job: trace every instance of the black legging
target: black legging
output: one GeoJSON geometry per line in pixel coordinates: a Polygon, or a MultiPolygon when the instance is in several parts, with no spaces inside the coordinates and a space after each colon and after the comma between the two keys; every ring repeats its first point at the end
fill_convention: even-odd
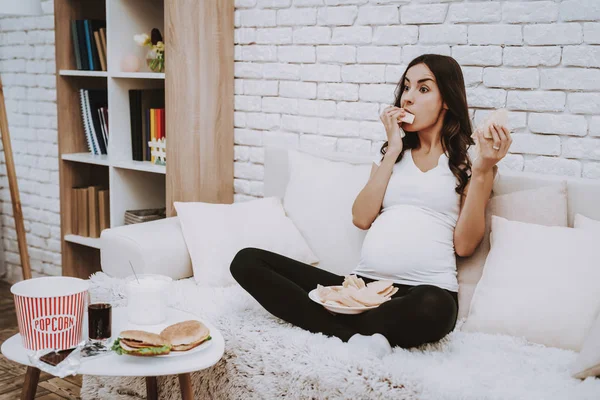
{"type": "MultiPolygon", "coordinates": [[[[270,313],[290,323],[314,333],[322,333],[328,336],[336,336],[345,342],[356,333],[367,335],[381,333],[387,338],[391,345],[406,348],[414,347],[426,343],[438,341],[454,329],[456,323],[458,307],[457,293],[431,285],[421,285],[415,286],[394,284],[398,289],[391,299],[376,308],[357,315],[332,314],[323,307],[309,299],[308,292],[316,288],[318,283],[324,286],[341,285],[344,277],[269,251],[253,248],[245,248],[238,252],[231,264],[231,273],[238,283],[260,303],[270,313]]],[[[367,283],[374,280],[364,277],[360,277],[367,283]]]]}

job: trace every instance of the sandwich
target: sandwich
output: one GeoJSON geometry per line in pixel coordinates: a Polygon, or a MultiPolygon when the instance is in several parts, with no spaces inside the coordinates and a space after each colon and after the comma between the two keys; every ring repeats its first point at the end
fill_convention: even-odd
{"type": "Polygon", "coordinates": [[[113,344],[112,349],[114,351],[119,355],[126,354],[136,356],[156,356],[169,354],[171,350],[171,344],[161,336],[157,334],[138,330],[127,330],[121,332],[119,336],[113,344]]]}
{"type": "Polygon", "coordinates": [[[205,342],[211,339],[210,331],[204,324],[199,321],[193,320],[188,320],[171,325],[164,329],[159,335],[172,344],[171,351],[186,351],[196,347],[205,342]]]}

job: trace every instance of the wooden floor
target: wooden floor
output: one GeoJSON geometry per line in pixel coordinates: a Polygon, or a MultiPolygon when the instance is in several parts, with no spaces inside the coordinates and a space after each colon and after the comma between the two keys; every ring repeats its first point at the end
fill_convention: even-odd
{"type": "MultiPolygon", "coordinates": [[[[79,399],[81,384],[81,376],[69,377],[62,379],[57,378],[42,372],[40,378],[36,395],[36,399],[45,400],[68,399],[79,399]]],[[[0,355],[0,400],[19,399],[22,386],[24,381],[26,368],[19,364],[11,362],[2,355],[0,355]]],[[[18,328],[13,299],[10,289],[10,285],[4,282],[0,282],[0,344],[7,339],[18,332],[18,328]]]]}

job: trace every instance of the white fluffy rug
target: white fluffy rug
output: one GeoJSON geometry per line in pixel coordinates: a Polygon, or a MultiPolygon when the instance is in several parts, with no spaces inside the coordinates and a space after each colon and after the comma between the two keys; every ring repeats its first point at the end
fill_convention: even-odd
{"type": "MultiPolygon", "coordinates": [[[[460,332],[459,327],[439,343],[409,350],[396,348],[392,354],[382,359],[369,359],[338,339],[310,333],[271,316],[239,286],[220,288],[198,287],[192,279],[176,281],[172,305],[212,321],[221,331],[225,339],[225,356],[212,368],[192,374],[195,399],[271,399],[275,398],[304,399],[381,399],[460,400],[510,399],[545,400],[559,399],[578,400],[600,400],[600,379],[591,378],[581,381],[570,377],[568,368],[578,354],[571,351],[544,347],[507,336],[460,332]]],[[[86,376],[83,382],[82,399],[145,399],[145,381],[141,378],[109,378],[86,376]]],[[[126,304],[122,282],[99,273],[92,277],[92,290],[101,291],[116,304],[126,304]]],[[[180,399],[177,377],[158,378],[160,399],[180,399]]]]}

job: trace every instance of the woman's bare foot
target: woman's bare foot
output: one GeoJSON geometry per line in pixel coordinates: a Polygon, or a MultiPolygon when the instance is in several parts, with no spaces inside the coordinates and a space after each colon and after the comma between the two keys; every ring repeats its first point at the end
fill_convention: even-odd
{"type": "Polygon", "coordinates": [[[363,335],[356,333],[348,340],[348,344],[358,349],[362,352],[373,355],[374,357],[381,358],[389,354],[391,354],[392,350],[391,346],[386,337],[381,334],[377,333],[369,336],[367,335],[363,335]]]}

